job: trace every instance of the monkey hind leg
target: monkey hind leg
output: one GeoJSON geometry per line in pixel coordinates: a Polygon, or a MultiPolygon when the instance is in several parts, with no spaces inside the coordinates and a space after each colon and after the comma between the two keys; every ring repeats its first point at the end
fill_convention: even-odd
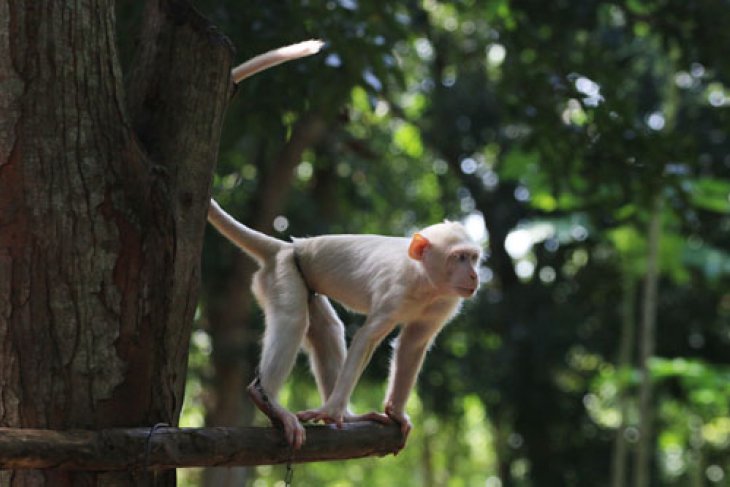
{"type": "Polygon", "coordinates": [[[320,294],[310,298],[309,307],[309,323],[305,343],[305,348],[309,355],[310,365],[316,380],[323,402],[328,398],[334,387],[338,375],[344,363],[346,355],[346,346],[344,326],[328,299],[320,294]]]}
{"type": "Polygon", "coordinates": [[[308,293],[295,268],[291,252],[281,252],[274,264],[261,270],[257,278],[257,293],[262,295],[258,299],[264,306],[266,327],[264,333],[259,371],[259,377],[249,387],[248,392],[255,403],[274,423],[283,426],[288,442],[297,449],[304,442],[304,430],[294,414],[288,411],[278,403],[278,394],[294,365],[308,327],[307,297],[308,293]]]}

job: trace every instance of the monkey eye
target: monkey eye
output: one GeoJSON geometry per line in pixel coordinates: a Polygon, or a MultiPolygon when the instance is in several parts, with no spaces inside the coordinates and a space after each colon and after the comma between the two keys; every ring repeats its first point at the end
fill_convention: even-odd
{"type": "Polygon", "coordinates": [[[468,262],[472,264],[476,264],[479,259],[479,255],[475,253],[470,252],[458,251],[460,252],[455,252],[448,258],[452,259],[458,263],[462,264],[468,262]]]}

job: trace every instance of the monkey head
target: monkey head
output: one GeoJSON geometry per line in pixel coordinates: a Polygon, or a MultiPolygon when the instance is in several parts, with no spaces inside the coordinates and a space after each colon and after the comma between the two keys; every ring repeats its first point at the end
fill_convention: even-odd
{"type": "Polygon", "coordinates": [[[468,235],[464,227],[460,223],[447,221],[446,222],[432,225],[413,235],[409,249],[409,256],[423,265],[425,271],[432,283],[446,294],[467,298],[472,297],[478,288],[479,280],[477,268],[481,259],[481,249],[468,235]]]}

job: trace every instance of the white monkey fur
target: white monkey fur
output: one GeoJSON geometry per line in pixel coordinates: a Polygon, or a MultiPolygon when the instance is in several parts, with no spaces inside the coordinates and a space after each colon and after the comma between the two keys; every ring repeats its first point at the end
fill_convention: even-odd
{"type": "MultiPolygon", "coordinates": [[[[476,269],[482,253],[459,223],[447,222],[427,227],[411,239],[373,235],[335,235],[296,239],[291,243],[270,237],[240,224],[211,199],[208,220],[218,231],[256,260],[260,266],[251,287],[265,314],[266,324],[259,367],[261,391],[255,381],[248,389],[257,406],[276,422],[280,422],[290,445],[299,449],[305,440],[305,431],[299,421],[318,420],[341,426],[343,422],[373,420],[385,423],[395,421],[401,426],[404,444],[412,425],[404,409],[428,348],[438,332],[458,312],[463,298],[473,296],[479,284],[476,269]],[[350,397],[375,348],[399,323],[404,326],[395,344],[384,413],[352,414],[348,408],[350,397]],[[277,395],[293,366],[302,345],[307,351],[324,404],[320,408],[293,414],[278,404],[277,395]],[[343,325],[329,302],[328,296],[354,311],[368,315],[366,321],[353,337],[349,352],[346,348],[343,325]],[[302,274],[295,264],[296,251],[302,274]],[[312,297],[307,286],[317,293],[312,297]]],[[[236,82],[276,64],[317,52],[322,45],[321,41],[307,41],[258,56],[234,69],[231,74],[236,82]]]]}

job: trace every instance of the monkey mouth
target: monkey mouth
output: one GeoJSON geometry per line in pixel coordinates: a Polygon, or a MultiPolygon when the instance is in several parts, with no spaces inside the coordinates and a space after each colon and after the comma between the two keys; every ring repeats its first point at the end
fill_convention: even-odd
{"type": "Polygon", "coordinates": [[[458,287],[456,288],[459,294],[466,297],[470,297],[474,295],[476,291],[477,287],[458,287]]]}

